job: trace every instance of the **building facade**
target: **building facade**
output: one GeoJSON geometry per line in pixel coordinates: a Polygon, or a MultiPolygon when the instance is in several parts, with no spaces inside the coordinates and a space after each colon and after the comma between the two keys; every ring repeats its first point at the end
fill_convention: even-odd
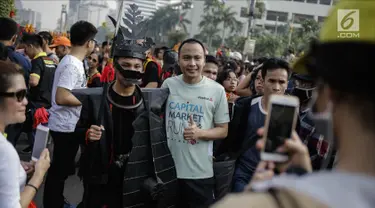
{"type": "Polygon", "coordinates": [[[17,15],[15,19],[15,20],[23,26],[24,26],[27,24],[31,24],[37,29],[35,30],[40,30],[41,28],[41,13],[30,9],[20,9],[17,11],[17,15]]]}
{"type": "MultiPolygon", "coordinates": [[[[255,19],[252,24],[259,27],[263,27],[271,31],[284,24],[288,24],[293,22],[293,26],[299,27],[301,22],[307,19],[313,19],[319,22],[323,22],[335,0],[263,0],[266,10],[261,19],[255,19]]],[[[232,7],[232,11],[236,12],[236,19],[243,23],[243,30],[240,34],[247,37],[249,17],[242,14],[248,10],[250,6],[251,0],[224,0],[226,7],[232,7]]],[[[204,4],[204,0],[193,0],[193,8],[188,13],[187,17],[193,23],[189,26],[190,38],[200,33],[199,23],[203,20],[202,19],[204,4]]],[[[219,26],[220,30],[223,26],[219,26]]]]}
{"type": "Polygon", "coordinates": [[[294,27],[299,27],[301,22],[305,21],[303,20],[313,19],[320,23],[322,23],[329,12],[331,8],[334,3],[334,0],[265,0],[266,11],[264,15],[263,15],[262,19],[256,19],[255,22],[256,25],[265,27],[266,29],[274,31],[279,25],[286,24],[293,24],[294,27]]]}
{"type": "Polygon", "coordinates": [[[107,1],[87,0],[70,0],[69,4],[68,17],[67,24],[67,28],[69,28],[76,22],[80,20],[88,21],[97,27],[102,25],[102,23],[106,21],[106,16],[107,16],[109,12],[109,8],[106,2],[107,1]]]}

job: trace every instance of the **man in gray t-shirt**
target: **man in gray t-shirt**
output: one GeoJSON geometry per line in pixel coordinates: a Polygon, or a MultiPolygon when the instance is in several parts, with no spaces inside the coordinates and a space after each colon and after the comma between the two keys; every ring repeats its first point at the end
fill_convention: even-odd
{"type": "Polygon", "coordinates": [[[228,107],[224,88],[216,82],[201,75],[205,62],[204,46],[198,41],[193,39],[188,39],[181,44],[179,51],[179,64],[183,73],[182,75],[166,79],[161,88],[169,88],[170,92],[166,108],[166,129],[169,147],[172,155],[175,162],[180,191],[179,206],[176,206],[182,208],[187,207],[192,208],[209,206],[213,201],[213,190],[214,186],[213,173],[213,162],[212,158],[213,140],[226,138],[227,134],[229,118],[228,107]]]}

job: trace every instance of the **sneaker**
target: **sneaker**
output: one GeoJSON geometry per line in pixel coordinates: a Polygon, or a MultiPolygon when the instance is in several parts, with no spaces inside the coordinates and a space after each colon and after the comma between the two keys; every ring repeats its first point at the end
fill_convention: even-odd
{"type": "Polygon", "coordinates": [[[30,146],[26,147],[26,148],[22,150],[22,152],[28,154],[26,153],[31,153],[33,148],[32,146],[30,146]]]}

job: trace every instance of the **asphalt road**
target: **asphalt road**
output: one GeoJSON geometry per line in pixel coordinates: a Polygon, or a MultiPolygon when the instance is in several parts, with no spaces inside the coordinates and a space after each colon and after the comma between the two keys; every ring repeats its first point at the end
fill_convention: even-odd
{"type": "MultiPolygon", "coordinates": [[[[81,182],[79,178],[75,175],[70,177],[69,177],[65,184],[65,186],[64,195],[69,202],[74,205],[76,205],[81,201],[83,192],[83,187],[81,182]]],[[[16,148],[20,156],[20,159],[24,161],[30,161],[31,155],[32,154],[26,154],[22,153],[22,150],[28,146],[25,134],[22,134],[20,139],[17,144],[16,148]]],[[[38,208],[43,208],[43,204],[42,203],[44,188],[44,183],[39,189],[39,190],[34,200],[36,203],[38,208]]],[[[77,154],[76,160],[78,160],[79,156],[79,154],[77,154]]],[[[51,153],[53,154],[53,150],[52,149],[51,153]]]]}

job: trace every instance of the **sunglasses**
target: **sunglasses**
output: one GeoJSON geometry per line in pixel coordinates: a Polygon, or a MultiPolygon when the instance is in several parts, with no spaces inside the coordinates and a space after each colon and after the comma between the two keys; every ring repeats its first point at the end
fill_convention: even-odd
{"type": "Polygon", "coordinates": [[[27,91],[28,90],[24,89],[22,90],[21,90],[17,92],[0,92],[0,96],[5,97],[13,97],[17,98],[18,103],[19,102],[22,102],[25,97],[26,97],[27,91]]]}
{"type": "Polygon", "coordinates": [[[88,60],[91,60],[96,63],[97,61],[98,60],[94,59],[90,56],[89,55],[88,60]]]}

